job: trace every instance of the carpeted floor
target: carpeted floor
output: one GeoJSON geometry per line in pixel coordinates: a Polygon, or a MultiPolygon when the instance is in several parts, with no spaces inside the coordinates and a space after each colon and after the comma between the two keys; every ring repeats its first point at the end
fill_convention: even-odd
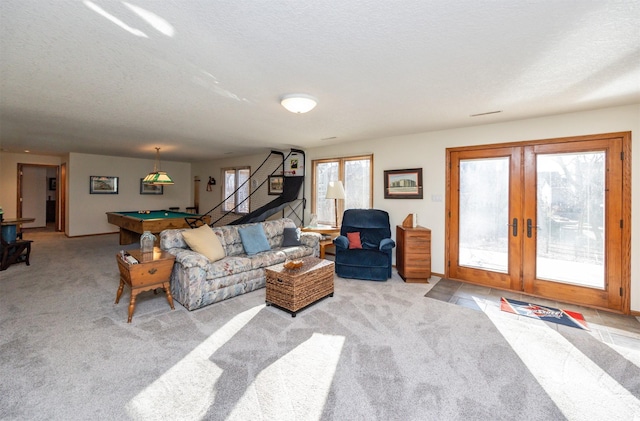
{"type": "Polygon", "coordinates": [[[433,284],[406,284],[396,275],[386,283],[336,279],[335,295],[291,317],[288,313],[264,305],[264,288],[190,313],[178,304],[173,312],[162,295],[141,294],[131,325],[126,323],[128,291],[117,306],[114,302],[119,278],[114,254],[120,249],[115,235],[68,239],[53,233],[33,233],[24,237],[34,240],[31,266],[15,265],[0,274],[0,419],[5,420],[486,420],[632,419],[640,413],[640,357],[635,350],[604,343],[585,332],[570,328],[553,330],[542,324],[531,324],[490,312],[481,312],[424,297],[433,284]]]}

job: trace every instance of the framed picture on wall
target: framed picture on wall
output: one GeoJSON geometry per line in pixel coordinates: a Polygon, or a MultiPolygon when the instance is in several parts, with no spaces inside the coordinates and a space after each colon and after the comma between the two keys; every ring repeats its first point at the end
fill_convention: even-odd
{"type": "Polygon", "coordinates": [[[423,199],[423,191],[422,168],[418,168],[416,169],[392,170],[384,170],[384,199],[423,199]]]}
{"type": "Polygon", "coordinates": [[[144,178],[140,178],[140,194],[145,194],[162,195],[163,193],[163,187],[165,186],[160,185],[156,185],[143,183],[144,178]]]}
{"type": "Polygon", "coordinates": [[[48,189],[51,190],[56,190],[57,186],[57,179],[53,177],[52,178],[48,178],[48,189]]]}
{"type": "Polygon", "coordinates": [[[118,194],[118,177],[108,176],[90,176],[90,194],[118,194]]]}
{"type": "Polygon", "coordinates": [[[268,195],[279,195],[283,193],[284,176],[275,176],[271,175],[270,177],[269,175],[268,188],[268,195]]]}

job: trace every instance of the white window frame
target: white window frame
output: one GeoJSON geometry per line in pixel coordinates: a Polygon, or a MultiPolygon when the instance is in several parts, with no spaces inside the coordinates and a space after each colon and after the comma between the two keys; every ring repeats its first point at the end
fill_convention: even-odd
{"type": "Polygon", "coordinates": [[[233,211],[233,214],[244,215],[250,212],[250,199],[247,199],[243,204],[246,210],[234,210],[237,204],[241,202],[244,198],[248,198],[251,193],[249,182],[245,183],[239,190],[240,184],[240,173],[248,170],[247,179],[251,176],[251,166],[243,166],[241,167],[234,167],[222,168],[221,173],[222,171],[221,177],[223,186],[221,190],[222,194],[222,212],[228,212],[233,211]],[[233,186],[227,186],[227,173],[233,173],[234,177],[234,182],[233,186]],[[232,200],[233,205],[228,204],[232,200]],[[230,196],[235,192],[232,198],[230,196]]]}

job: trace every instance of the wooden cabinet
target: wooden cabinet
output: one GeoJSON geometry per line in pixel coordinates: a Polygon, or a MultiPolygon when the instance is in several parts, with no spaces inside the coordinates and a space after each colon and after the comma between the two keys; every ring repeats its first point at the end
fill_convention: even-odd
{"type": "Polygon", "coordinates": [[[397,226],[396,235],[396,266],[398,273],[405,282],[418,283],[428,283],[428,280],[431,276],[431,230],[420,226],[412,228],[397,226]]]}
{"type": "Polygon", "coordinates": [[[120,254],[116,255],[120,273],[120,282],[115,301],[117,305],[122,294],[125,284],[131,288],[131,293],[128,311],[128,323],[131,322],[135,307],[136,297],[139,293],[160,288],[164,290],[168,302],[172,310],[174,309],[173,298],[170,291],[170,277],[174,263],[175,257],[169,253],[155,247],[153,252],[147,253],[143,253],[139,250],[130,250],[129,252],[139,263],[132,264],[125,261],[120,254]]]}

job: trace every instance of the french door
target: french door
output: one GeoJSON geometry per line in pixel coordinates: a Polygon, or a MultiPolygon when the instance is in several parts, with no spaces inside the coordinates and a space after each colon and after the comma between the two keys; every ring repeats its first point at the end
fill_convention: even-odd
{"type": "Polygon", "coordinates": [[[449,149],[447,153],[449,165],[447,201],[448,211],[446,276],[496,288],[518,291],[547,298],[624,312],[629,311],[629,235],[630,208],[628,204],[630,164],[624,158],[630,147],[630,133],[613,134],[479,147],[449,149]]]}

